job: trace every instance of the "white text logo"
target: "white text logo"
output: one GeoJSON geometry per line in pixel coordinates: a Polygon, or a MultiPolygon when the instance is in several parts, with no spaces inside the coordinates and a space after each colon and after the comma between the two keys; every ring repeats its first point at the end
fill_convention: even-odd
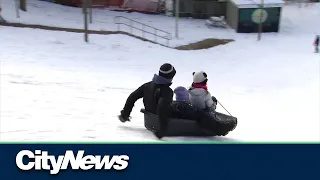
{"type": "Polygon", "coordinates": [[[61,169],[66,170],[70,163],[72,170],[89,170],[93,168],[97,170],[104,169],[108,169],[123,170],[127,168],[128,164],[129,156],[125,155],[103,156],[98,155],[94,156],[92,155],[88,155],[84,156],[84,150],[79,150],[76,156],[74,154],[72,150],[67,150],[64,155],[59,155],[57,158],[53,155],[48,155],[48,151],[35,150],[34,152],[27,150],[22,150],[17,154],[16,159],[16,165],[22,170],[30,170],[34,168],[36,170],[49,170],[51,174],[58,174],[61,169]],[[25,164],[23,161],[24,156],[28,158],[28,160],[25,164]]]}

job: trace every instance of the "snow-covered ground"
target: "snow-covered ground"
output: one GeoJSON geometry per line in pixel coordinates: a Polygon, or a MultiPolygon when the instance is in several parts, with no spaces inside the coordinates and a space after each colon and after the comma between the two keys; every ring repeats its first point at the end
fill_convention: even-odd
{"type": "MultiPolygon", "coordinates": [[[[236,34],[233,29],[207,28],[205,25],[205,20],[198,20],[187,18],[181,18],[179,22],[179,39],[174,38],[175,34],[175,18],[162,15],[149,15],[138,13],[130,13],[111,11],[107,9],[93,9],[93,23],[89,25],[89,29],[96,30],[104,30],[117,31],[117,26],[114,22],[115,16],[123,16],[168,32],[174,37],[170,42],[170,46],[184,45],[193,42],[208,38],[217,38],[236,39],[240,38],[251,39],[256,39],[256,34],[236,34]]],[[[2,15],[8,22],[18,22],[32,24],[37,24],[70,28],[84,28],[82,8],[69,7],[38,0],[28,0],[27,8],[27,12],[20,11],[20,18],[16,17],[15,5],[14,0],[0,0],[0,4],[2,7],[2,15]]],[[[297,5],[287,5],[284,9],[281,24],[281,32],[278,34],[288,36],[300,35],[304,33],[319,33],[319,27],[315,26],[316,17],[320,17],[319,4],[314,6],[306,8],[297,8],[297,5]],[[304,28],[311,25],[315,27],[311,28],[304,28]]],[[[271,37],[278,36],[273,33],[265,34],[266,37],[271,37]]],[[[122,25],[120,29],[129,32],[129,28],[122,25]]],[[[153,40],[154,36],[146,34],[146,38],[153,40]]],[[[137,35],[142,35],[140,31],[134,30],[133,32],[137,35]]],[[[160,43],[166,43],[166,40],[157,38],[160,43]]],[[[136,23],[135,27],[139,27],[136,23]]]]}
{"type": "MultiPolygon", "coordinates": [[[[207,29],[201,20],[183,19],[181,25],[181,36],[185,39],[175,40],[176,45],[211,37],[234,38],[235,42],[205,50],[191,51],[180,51],[163,47],[123,35],[90,35],[90,43],[84,43],[82,34],[7,27],[0,26],[0,86],[0,141],[7,141],[154,141],[158,140],[150,133],[143,128],[143,115],[138,111],[143,107],[141,99],[133,109],[131,122],[123,124],[116,117],[122,108],[128,95],[141,84],[150,80],[161,64],[168,62],[173,64],[178,69],[172,88],[182,85],[187,86],[191,85],[193,71],[206,70],[209,76],[209,89],[233,115],[239,118],[238,127],[226,137],[212,138],[190,138],[182,137],[163,139],[169,141],[320,141],[319,92],[320,55],[313,53],[312,42],[316,33],[320,33],[320,21],[315,20],[320,14],[320,4],[300,9],[294,6],[285,7],[283,14],[281,33],[263,34],[261,43],[256,41],[256,34],[237,34],[230,30],[221,30],[207,29]]],[[[10,0],[2,0],[3,16],[10,21],[71,27],[81,27],[80,10],[39,1],[31,1],[27,13],[21,12],[21,19],[15,18],[14,7],[10,0]]],[[[132,18],[144,20],[173,32],[174,27],[173,18],[153,15],[120,13],[132,18]],[[161,23],[172,22],[169,26],[161,23]]],[[[109,31],[116,27],[112,23],[112,17],[119,13],[105,10],[94,10],[95,21],[106,21],[107,23],[94,22],[91,29],[105,28],[109,31]]],[[[217,111],[226,112],[219,106],[217,111]]]]}

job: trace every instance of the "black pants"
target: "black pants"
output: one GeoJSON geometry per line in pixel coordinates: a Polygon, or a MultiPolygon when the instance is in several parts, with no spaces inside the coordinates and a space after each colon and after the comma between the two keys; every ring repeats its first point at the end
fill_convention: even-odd
{"type": "MultiPolygon", "coordinates": [[[[173,118],[188,119],[197,121],[201,119],[203,113],[200,111],[203,111],[203,110],[193,107],[190,103],[186,102],[183,102],[173,101],[170,108],[171,114],[170,112],[170,117],[173,118]]],[[[212,95],[212,99],[217,105],[217,99],[213,96],[212,95]]],[[[205,109],[206,112],[209,112],[209,110],[205,109]]]]}
{"type": "Polygon", "coordinates": [[[171,116],[169,117],[174,118],[184,119],[195,120],[195,122],[198,118],[198,109],[194,108],[190,103],[186,102],[173,101],[171,105],[171,116]]]}

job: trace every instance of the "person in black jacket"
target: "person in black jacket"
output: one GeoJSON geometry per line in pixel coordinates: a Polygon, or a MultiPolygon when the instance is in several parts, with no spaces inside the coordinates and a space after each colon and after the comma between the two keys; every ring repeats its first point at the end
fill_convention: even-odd
{"type": "Polygon", "coordinates": [[[319,51],[319,47],[320,41],[319,43],[320,39],[320,36],[318,35],[317,35],[315,40],[314,43],[315,49],[315,53],[318,53],[319,51]]]}
{"type": "Polygon", "coordinates": [[[172,83],[173,77],[175,76],[176,72],[175,68],[169,63],[165,63],[160,67],[159,71],[159,75],[155,74],[152,81],[146,83],[142,85],[137,89],[129,95],[119,118],[120,121],[123,122],[129,121],[129,117],[133,107],[135,103],[138,99],[143,98],[143,103],[146,111],[157,114],[160,122],[160,130],[153,133],[160,139],[163,137],[167,129],[168,121],[169,116],[170,118],[170,110],[173,97],[173,92],[170,86],[172,83]]]}

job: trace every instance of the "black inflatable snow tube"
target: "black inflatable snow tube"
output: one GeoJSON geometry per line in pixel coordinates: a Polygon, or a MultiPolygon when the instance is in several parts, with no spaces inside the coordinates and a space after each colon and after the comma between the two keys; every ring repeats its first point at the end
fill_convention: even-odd
{"type": "MultiPolygon", "coordinates": [[[[165,135],[166,137],[175,136],[200,136],[204,137],[209,136],[222,136],[227,135],[229,131],[231,131],[236,128],[237,122],[237,118],[233,117],[217,112],[214,118],[210,116],[210,120],[205,120],[199,123],[199,121],[187,119],[170,118],[169,120],[168,129],[165,135]],[[205,127],[207,128],[200,128],[205,127]]],[[[141,109],[141,111],[144,115],[144,124],[147,130],[154,132],[159,129],[159,122],[156,114],[151,113],[146,111],[145,109],[141,109]]]]}

